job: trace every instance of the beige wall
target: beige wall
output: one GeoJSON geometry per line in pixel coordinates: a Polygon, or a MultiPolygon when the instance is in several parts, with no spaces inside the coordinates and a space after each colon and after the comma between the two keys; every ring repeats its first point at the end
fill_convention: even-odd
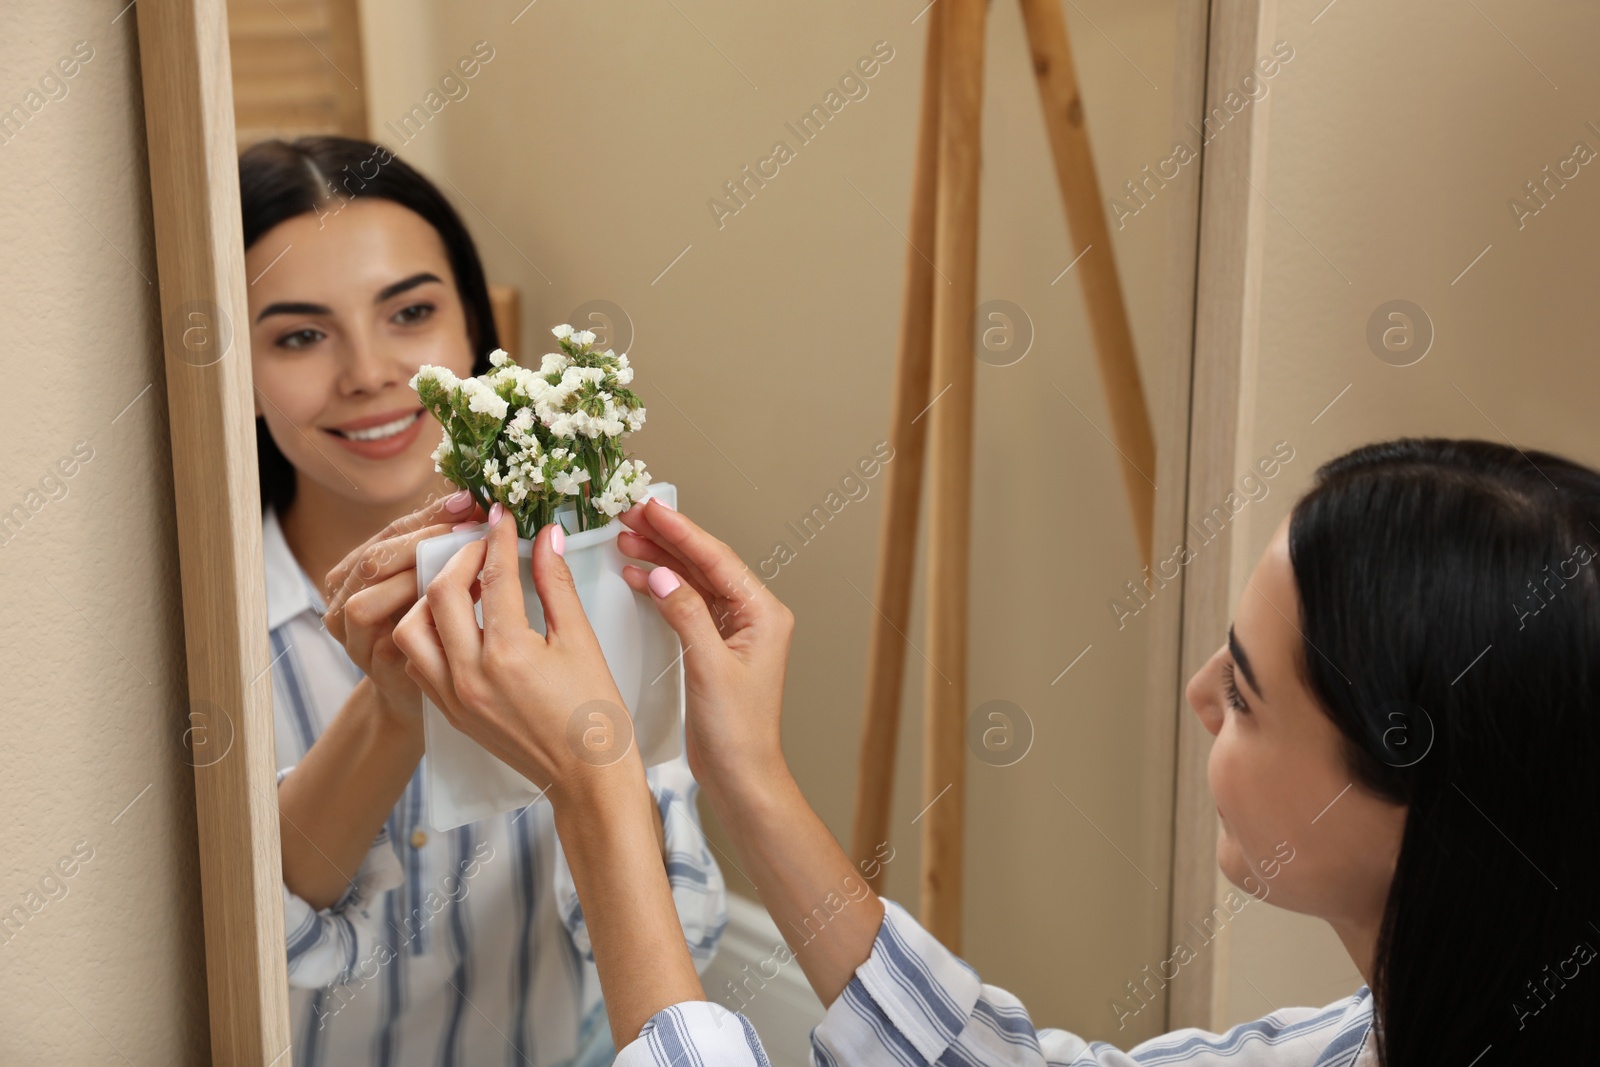
{"type": "Polygon", "coordinates": [[[4,418],[0,418],[0,509],[26,518],[0,537],[0,669],[4,670],[7,742],[0,750],[0,799],[6,834],[0,852],[0,911],[27,918],[0,931],[0,1063],[205,1063],[208,1041],[192,780],[180,743],[186,695],[172,491],[135,26],[131,11],[112,24],[119,5],[73,1],[10,8],[0,40],[0,107],[26,102],[26,94],[83,40],[91,57],[0,151],[0,294],[0,334],[6,338],[4,418]]]}
{"type": "MultiPolygon", "coordinates": [[[[1478,437],[1564,453],[1600,465],[1594,402],[1600,391],[1593,310],[1600,257],[1600,163],[1585,165],[1522,230],[1507,202],[1544,168],[1568,159],[1577,140],[1600,153],[1600,79],[1589,45],[1600,33],[1600,11],[1572,1],[1539,4],[1537,14],[1512,3],[1381,5],[1340,2],[1311,24],[1326,0],[1281,5],[1277,31],[1298,50],[1273,99],[1268,146],[1266,257],[1254,406],[1242,430],[1260,446],[1285,438],[1298,448],[1285,492],[1249,514],[1242,539],[1252,562],[1319,463],[1365,442],[1406,434],[1478,437]],[[1368,318],[1378,306],[1397,297],[1419,304],[1433,321],[1433,349],[1416,365],[1396,368],[1375,358],[1364,337],[1368,318]]],[[[1231,927],[1231,951],[1219,990],[1219,1022],[1255,1018],[1275,1004],[1324,1002],[1347,993],[1360,979],[1324,925],[1269,908],[1251,906],[1231,927]]]]}
{"type": "MultiPolygon", "coordinates": [[[[865,6],[837,0],[784,10],[722,1],[672,5],[417,2],[400,16],[366,5],[371,130],[443,184],[477,236],[492,278],[522,287],[526,343],[544,351],[547,329],[588,299],[609,299],[629,311],[638,335],[632,351],[651,422],[634,444],[658,476],[680,484],[684,509],[757,565],[784,538],[798,553],[770,584],[800,617],[788,681],[785,745],[803,787],[837,836],[850,829],[881,493],[848,505],[814,543],[802,547],[784,528],[817,504],[886,433],[922,46],[924,1],[865,6]],[[807,111],[879,40],[895,50],[870,87],[719,229],[706,201],[787,133],[783,124],[807,111]],[[496,50],[464,100],[448,103],[408,145],[389,127],[481,38],[496,50]]],[[[991,11],[979,299],[1006,298],[1027,310],[1038,332],[1032,352],[1014,367],[979,366],[969,705],[1008,698],[1029,713],[1038,734],[1032,752],[1011,769],[969,761],[966,955],[987,977],[1025,995],[1037,1018],[1104,1037],[1160,1032],[1156,1010],[1117,1035],[1109,1002],[1144,966],[1164,958],[1170,830],[1171,704],[1148,708],[1150,615],[1118,632],[1106,602],[1141,573],[1081,303],[1074,273],[1051,285],[1072,260],[1017,7],[998,3],[991,11]],[[1094,648],[1057,684],[1050,683],[1089,644],[1094,648]]],[[[1179,13],[1196,4],[1083,2],[1068,11],[1103,185],[1108,191],[1172,152],[1179,13]]],[[[1172,290],[1191,286],[1193,167],[1114,237],[1161,448],[1180,473],[1188,371],[1171,331],[1172,290]]],[[[917,895],[921,656],[910,650],[887,891],[914,909],[917,895]]],[[[909,635],[922,646],[920,594],[909,635]]],[[[729,867],[734,892],[753,888],[729,867]]],[[[1161,491],[1182,490],[1179,472],[1161,491]]]]}

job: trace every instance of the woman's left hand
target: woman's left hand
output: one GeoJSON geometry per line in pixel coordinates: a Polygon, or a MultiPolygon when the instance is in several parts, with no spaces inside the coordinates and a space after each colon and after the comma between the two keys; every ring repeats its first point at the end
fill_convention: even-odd
{"type": "Polygon", "coordinates": [[[527,624],[520,580],[516,525],[498,504],[491,513],[488,536],[461,549],[396,626],[393,640],[407,658],[406,671],[454,726],[543,789],[558,807],[574,789],[617,778],[606,767],[642,781],[642,764],[633,740],[632,723],[576,592],[572,576],[561,553],[565,536],[556,523],[545,526],[534,539],[532,576],[545,616],[546,632],[541,635],[527,624]],[[476,623],[473,585],[481,586],[483,629],[476,623]]]}

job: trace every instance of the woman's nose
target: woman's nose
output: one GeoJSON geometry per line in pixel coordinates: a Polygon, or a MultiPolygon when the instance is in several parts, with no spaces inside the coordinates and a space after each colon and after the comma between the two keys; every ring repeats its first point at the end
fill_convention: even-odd
{"type": "Polygon", "coordinates": [[[346,348],[341,376],[341,388],[348,393],[376,393],[403,376],[392,361],[383,358],[369,339],[363,336],[352,336],[346,348]]]}
{"type": "Polygon", "coordinates": [[[1216,658],[1214,657],[1189,680],[1186,689],[1186,698],[1204,727],[1213,737],[1219,733],[1223,721],[1222,709],[1218,701],[1215,688],[1206,684],[1208,675],[1216,666],[1216,658]]]}

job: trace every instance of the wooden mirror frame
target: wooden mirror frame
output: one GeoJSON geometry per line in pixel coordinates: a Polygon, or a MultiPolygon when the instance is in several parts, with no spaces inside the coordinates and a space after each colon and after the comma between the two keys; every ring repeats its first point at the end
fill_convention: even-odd
{"type": "Polygon", "coordinates": [[[189,694],[188,730],[193,756],[212,1059],[215,1064],[289,1064],[290,1032],[271,680],[267,638],[262,534],[237,155],[225,0],[143,0],[136,7],[167,387],[189,694]]]}
{"type": "MultiPolygon", "coordinates": [[[[215,1064],[288,1065],[291,1047],[282,898],[281,851],[250,352],[226,0],[140,0],[137,19],[169,410],[189,691],[212,1056],[215,1064]]],[[[1202,152],[1192,334],[1182,339],[1192,356],[1184,517],[1226,493],[1251,444],[1237,433],[1243,389],[1253,375],[1264,217],[1252,183],[1263,177],[1267,107],[1262,101],[1202,152]]],[[[1231,525],[1220,536],[1224,543],[1184,570],[1172,611],[1181,611],[1181,642],[1170,642],[1175,660],[1156,671],[1177,720],[1169,934],[1216,901],[1215,814],[1204,780],[1209,740],[1186,707],[1182,684],[1214,650],[1196,636],[1222,632],[1232,607],[1235,581],[1231,525]]],[[[1193,18],[1206,27],[1205,115],[1270,37],[1273,0],[1213,0],[1193,18]]],[[[1213,1025],[1215,958],[1204,967],[1186,969],[1173,981],[1165,1012],[1167,1028],[1213,1025]]]]}

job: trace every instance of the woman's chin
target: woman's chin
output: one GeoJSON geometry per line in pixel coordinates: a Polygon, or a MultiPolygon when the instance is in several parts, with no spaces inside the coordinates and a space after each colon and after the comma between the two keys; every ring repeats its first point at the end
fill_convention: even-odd
{"type": "Polygon", "coordinates": [[[1236,841],[1224,822],[1216,848],[1217,863],[1223,874],[1231,883],[1237,886],[1242,885],[1245,879],[1251,872],[1236,841]]]}

